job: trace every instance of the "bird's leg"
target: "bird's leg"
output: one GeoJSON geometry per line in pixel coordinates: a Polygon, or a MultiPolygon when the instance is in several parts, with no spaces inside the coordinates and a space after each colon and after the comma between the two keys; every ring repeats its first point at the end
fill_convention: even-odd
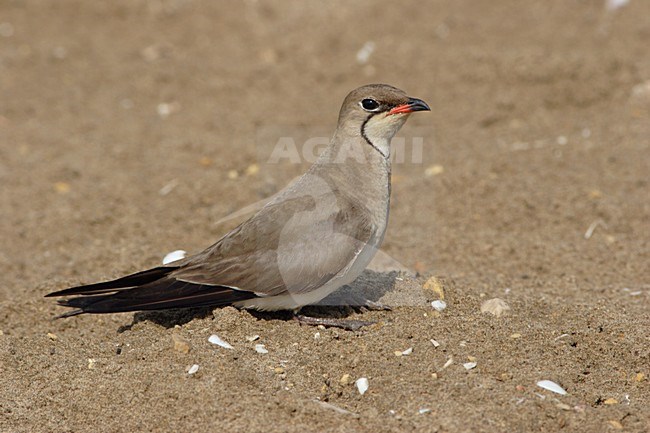
{"type": "Polygon", "coordinates": [[[369,311],[392,311],[392,307],[386,305],[379,302],[372,301],[366,298],[361,304],[352,307],[357,308],[362,312],[369,311]]]}
{"type": "Polygon", "coordinates": [[[367,326],[377,323],[372,321],[348,320],[329,318],[315,317],[298,314],[299,309],[294,311],[293,315],[293,319],[297,321],[302,325],[316,326],[333,327],[351,331],[356,331],[365,326],[367,326]]]}

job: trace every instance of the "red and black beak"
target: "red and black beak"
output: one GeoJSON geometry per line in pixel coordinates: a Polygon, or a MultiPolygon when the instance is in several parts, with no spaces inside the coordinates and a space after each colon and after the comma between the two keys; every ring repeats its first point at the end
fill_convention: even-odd
{"type": "Polygon", "coordinates": [[[419,99],[415,98],[409,98],[407,103],[399,105],[393,108],[389,112],[389,114],[398,114],[411,113],[417,111],[430,111],[430,107],[423,101],[419,99]]]}

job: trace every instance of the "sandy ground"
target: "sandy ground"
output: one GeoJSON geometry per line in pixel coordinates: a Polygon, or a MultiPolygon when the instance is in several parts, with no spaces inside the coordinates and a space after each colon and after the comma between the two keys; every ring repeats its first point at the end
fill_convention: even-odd
{"type": "Polygon", "coordinates": [[[0,3],[0,426],[0,432],[191,431],[308,432],[313,431],[570,432],[650,431],[650,55],[650,2],[638,0],[609,13],[601,1],[508,1],[302,2],[158,0],[97,2],[8,0],[0,3]],[[434,111],[412,117],[402,132],[409,162],[394,165],[392,215],[383,250],[418,275],[367,272],[353,287],[375,293],[395,307],[393,311],[366,313],[334,308],[312,312],[379,322],[358,332],[302,327],[282,314],[263,315],[227,308],[211,311],[91,316],[52,321],[63,310],[42,295],[72,285],[110,278],[158,264],[165,253],[177,249],[198,252],[226,231],[220,219],[275,192],[304,170],[307,164],[268,163],[267,147],[280,139],[331,133],[341,100],[350,89],[369,82],[387,82],[429,102],[434,111]],[[422,286],[433,276],[442,286],[448,307],[438,314],[429,303],[441,295],[422,286]],[[511,307],[499,318],[480,311],[481,303],[498,296],[511,307]],[[535,385],[544,378],[562,385],[568,395],[554,394],[535,385]],[[229,351],[207,342],[214,333],[235,346],[229,351]],[[422,137],[423,156],[413,164],[411,146],[422,137]],[[369,390],[361,396],[353,382],[362,376],[369,380],[369,390]],[[375,43],[367,60],[356,56],[367,42],[375,43]],[[265,344],[268,354],[256,353],[254,344],[265,344]],[[190,346],[174,348],[174,337],[190,346]],[[411,355],[395,356],[410,347],[411,355]]]}

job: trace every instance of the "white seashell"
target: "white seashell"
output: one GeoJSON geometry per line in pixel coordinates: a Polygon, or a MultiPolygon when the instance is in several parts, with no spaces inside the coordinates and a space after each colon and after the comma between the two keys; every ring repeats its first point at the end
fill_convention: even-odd
{"type": "Polygon", "coordinates": [[[257,340],[261,337],[258,335],[255,335],[251,336],[247,336],[246,339],[248,342],[252,342],[257,340]]]}
{"type": "Polygon", "coordinates": [[[355,381],[355,384],[360,394],[362,395],[367,391],[369,387],[369,383],[367,378],[363,377],[360,378],[355,381]]]}
{"type": "Polygon", "coordinates": [[[197,364],[193,364],[189,369],[187,373],[189,374],[187,375],[192,375],[199,371],[199,365],[197,364]]]}
{"type": "Polygon", "coordinates": [[[182,250],[176,250],[174,251],[169,253],[163,258],[162,263],[164,265],[183,259],[186,255],[186,251],[182,250]]]}
{"type": "Polygon", "coordinates": [[[554,382],[549,380],[542,380],[538,382],[537,383],[537,387],[538,386],[549,391],[563,395],[566,395],[567,393],[561,386],[554,382]]]}
{"type": "Polygon", "coordinates": [[[233,346],[223,340],[218,336],[214,334],[209,337],[208,341],[211,343],[227,349],[233,349],[233,346]]]}
{"type": "Polygon", "coordinates": [[[430,413],[431,411],[431,409],[427,408],[420,408],[418,411],[419,414],[423,414],[430,413]]]}
{"type": "Polygon", "coordinates": [[[431,302],[431,306],[437,311],[440,312],[446,309],[447,305],[445,301],[441,300],[436,300],[431,302]]]}
{"type": "Polygon", "coordinates": [[[463,366],[466,370],[470,370],[475,368],[477,365],[477,363],[475,362],[466,362],[468,363],[464,363],[463,366]]]}
{"type": "Polygon", "coordinates": [[[266,349],[264,344],[256,344],[255,347],[255,351],[261,354],[267,354],[268,352],[268,350],[266,349]]]}
{"type": "Polygon", "coordinates": [[[401,352],[401,355],[406,356],[410,355],[413,351],[413,349],[414,348],[410,347],[409,348],[401,352]]]}
{"type": "Polygon", "coordinates": [[[440,346],[440,343],[434,339],[430,339],[430,341],[435,348],[436,346],[436,348],[440,346]]]}

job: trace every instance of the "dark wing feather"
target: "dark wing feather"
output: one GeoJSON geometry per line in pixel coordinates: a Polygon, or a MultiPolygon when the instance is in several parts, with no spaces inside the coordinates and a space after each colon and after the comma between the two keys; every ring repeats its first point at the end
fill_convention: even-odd
{"type": "Polygon", "coordinates": [[[114,280],[74,287],[50,293],[44,296],[49,297],[76,295],[88,295],[99,294],[109,292],[114,292],[120,289],[139,286],[153,282],[162,278],[178,267],[158,267],[125,276],[114,280]]]}
{"type": "Polygon", "coordinates": [[[60,316],[67,317],[83,313],[92,313],[97,314],[149,310],[160,310],[176,308],[201,307],[230,305],[234,302],[254,298],[254,293],[235,290],[227,287],[190,283],[166,277],[157,281],[141,286],[129,289],[124,289],[114,293],[95,294],[88,296],[81,296],[59,301],[59,305],[78,309],[60,316]]]}

